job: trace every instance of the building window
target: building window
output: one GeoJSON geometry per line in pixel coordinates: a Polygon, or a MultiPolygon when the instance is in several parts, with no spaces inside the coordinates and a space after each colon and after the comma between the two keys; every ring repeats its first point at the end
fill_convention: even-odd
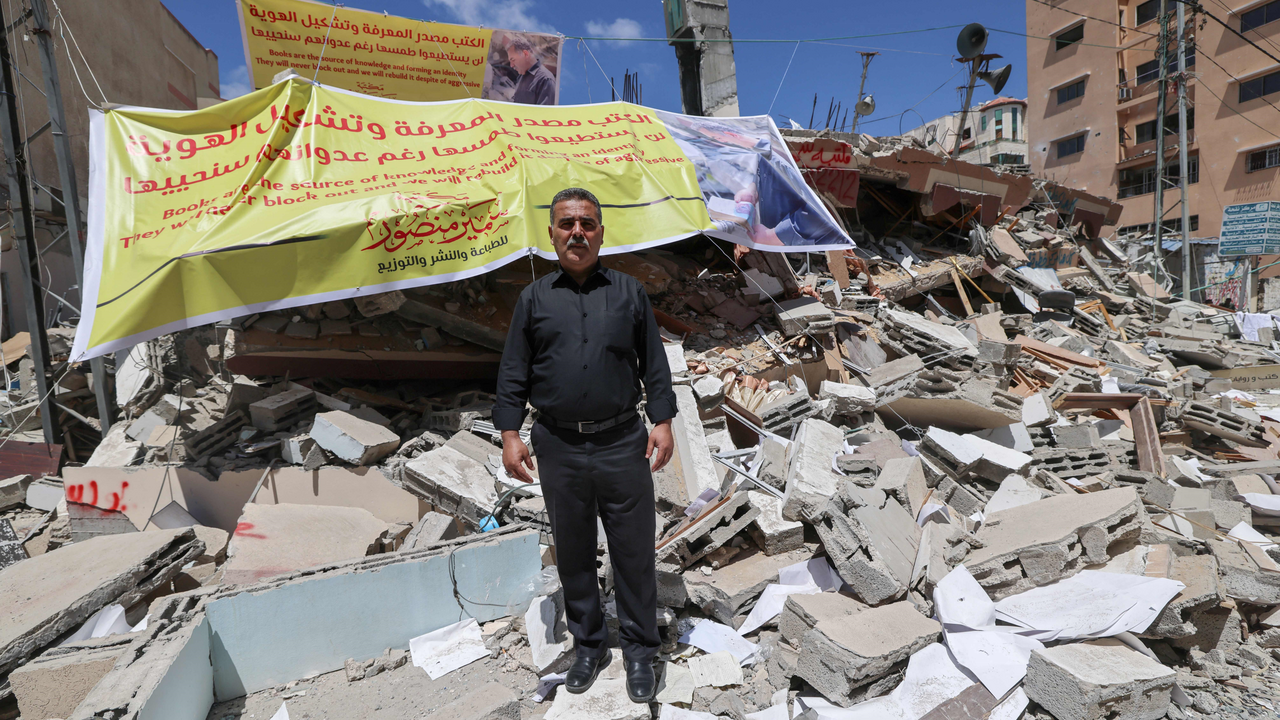
{"type": "Polygon", "coordinates": [[[1009,108],[1010,114],[1010,139],[1017,139],[1017,127],[1018,109],[1016,106],[1009,108]]]}
{"type": "Polygon", "coordinates": [[[987,130],[988,120],[987,114],[983,113],[981,117],[981,128],[984,133],[987,130]]]}
{"type": "MultiPolygon", "coordinates": [[[[1136,143],[1139,144],[1156,139],[1156,119],[1142,123],[1135,126],[1136,143]]],[[[1164,129],[1166,134],[1178,134],[1178,113],[1170,113],[1164,117],[1164,129]]],[[[1195,129],[1194,108],[1188,108],[1187,115],[1187,127],[1189,131],[1195,129]]]]}
{"type": "MultiPolygon", "coordinates": [[[[1150,233],[1152,226],[1151,222],[1121,227],[1117,231],[1117,235],[1121,237],[1132,236],[1141,236],[1150,233]]],[[[1176,233],[1181,231],[1181,217],[1164,220],[1161,225],[1166,233],[1176,233]]],[[[1199,231],[1199,215],[1190,215],[1188,219],[1189,232],[1199,231]]]]}
{"type": "Polygon", "coordinates": [[[1157,18],[1160,10],[1160,0],[1147,0],[1136,7],[1136,26],[1140,26],[1157,18]]]}
{"type": "Polygon", "coordinates": [[[962,140],[970,140],[972,137],[973,127],[964,127],[963,133],[962,140]]]}
{"type": "Polygon", "coordinates": [[[1239,83],[1239,102],[1241,103],[1280,91],[1280,70],[1269,74],[1239,83]]]}
{"type": "Polygon", "coordinates": [[[1064,140],[1057,142],[1057,157],[1061,158],[1080,153],[1084,151],[1086,133],[1064,140]]]}
{"type": "Polygon", "coordinates": [[[1082,41],[1084,37],[1084,24],[1082,23],[1053,37],[1056,44],[1056,50],[1060,50],[1082,41]]]}
{"type": "Polygon", "coordinates": [[[1158,79],[1159,75],[1159,64],[1157,60],[1153,60],[1137,66],[1136,71],[1135,83],[1139,85],[1158,79]]]}
{"type": "Polygon", "coordinates": [[[1276,0],[1241,14],[1240,27],[1241,33],[1280,19],[1280,0],[1276,0]]]}
{"type": "Polygon", "coordinates": [[[1280,166],[1280,146],[1277,146],[1249,153],[1247,157],[1247,172],[1254,172],[1266,169],[1280,166]]]}
{"type": "MultiPolygon", "coordinates": [[[[1119,174],[1117,195],[1120,199],[1154,193],[1156,186],[1156,169],[1154,164],[1138,168],[1122,169],[1119,174]]],[[[1166,188],[1180,186],[1180,166],[1175,162],[1167,166],[1164,171],[1166,188]]],[[[1198,156],[1188,157],[1188,184],[1197,184],[1199,177],[1199,165],[1198,156]]]]}
{"type": "Polygon", "coordinates": [[[1025,156],[1020,154],[1001,153],[994,156],[992,161],[994,164],[1005,165],[1020,165],[1025,164],[1025,156]]]}
{"type": "Polygon", "coordinates": [[[1003,139],[1003,113],[1002,109],[997,109],[994,111],[995,131],[995,139],[1003,139]]]}
{"type": "Polygon", "coordinates": [[[1057,101],[1059,105],[1084,95],[1085,87],[1085,79],[1081,79],[1071,84],[1062,87],[1057,90],[1057,101]]]}

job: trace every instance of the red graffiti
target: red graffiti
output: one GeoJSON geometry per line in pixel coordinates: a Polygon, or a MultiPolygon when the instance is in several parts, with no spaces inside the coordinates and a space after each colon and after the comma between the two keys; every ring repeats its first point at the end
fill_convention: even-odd
{"type": "Polygon", "coordinates": [[[255,524],[244,522],[238,523],[233,534],[239,537],[246,537],[258,539],[266,539],[265,535],[258,533],[246,532],[246,531],[255,529],[255,524]]]}
{"type": "Polygon", "coordinates": [[[117,510],[123,512],[126,507],[122,504],[124,493],[128,486],[128,481],[122,481],[121,488],[119,493],[111,493],[112,502],[109,510],[117,510]]]}
{"type": "Polygon", "coordinates": [[[82,502],[84,486],[78,484],[76,485],[71,485],[66,487],[66,496],[69,501],[78,503],[82,502]]]}
{"type": "Polygon", "coordinates": [[[856,170],[834,169],[829,168],[817,170],[807,170],[803,171],[806,182],[812,187],[820,192],[829,193],[838,206],[849,207],[856,207],[859,188],[860,173],[856,170]]]}
{"type": "Polygon", "coordinates": [[[125,501],[125,491],[128,487],[128,481],[121,481],[119,492],[102,493],[104,501],[103,505],[99,506],[99,487],[96,481],[87,482],[89,493],[86,497],[86,484],[66,485],[66,496],[69,501],[84,504],[101,507],[107,510],[124,512],[127,508],[125,501]],[[111,501],[109,507],[105,503],[106,495],[110,496],[111,501]]]}

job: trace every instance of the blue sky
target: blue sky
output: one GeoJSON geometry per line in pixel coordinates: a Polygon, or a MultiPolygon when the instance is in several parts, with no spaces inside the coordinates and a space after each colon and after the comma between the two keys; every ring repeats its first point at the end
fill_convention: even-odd
{"type": "MultiPolygon", "coordinates": [[[[957,26],[979,21],[991,29],[1022,33],[1025,28],[1025,4],[1020,0],[974,3],[937,0],[870,2],[843,0],[790,0],[784,3],[755,0],[730,0],[730,26],[734,37],[740,110],[743,116],[771,112],[780,126],[788,116],[807,127],[817,92],[816,125],[821,126],[832,97],[850,107],[856,100],[861,65],[858,50],[880,50],[870,69],[866,89],[876,98],[877,110],[859,129],[878,135],[893,135],[960,108],[956,87],[963,83],[962,66],[954,61],[957,26]],[[802,44],[742,41],[772,39],[790,41],[906,32],[910,33],[802,44]]],[[[664,35],[662,0],[351,0],[345,5],[419,19],[561,33],[568,36],[658,38],[664,35]]],[[[590,54],[576,38],[565,41],[561,103],[570,104],[609,100],[606,72],[621,86],[624,70],[639,71],[645,105],[678,112],[681,108],[674,50],[664,42],[628,41],[589,41],[590,54]]],[[[198,39],[218,54],[223,95],[229,97],[249,90],[235,0],[165,0],[166,5],[198,39]]],[[[987,51],[1001,54],[1015,69],[1002,95],[1026,97],[1025,40],[1021,35],[992,32],[987,51]]],[[[981,82],[975,94],[975,105],[994,97],[981,82]]]]}

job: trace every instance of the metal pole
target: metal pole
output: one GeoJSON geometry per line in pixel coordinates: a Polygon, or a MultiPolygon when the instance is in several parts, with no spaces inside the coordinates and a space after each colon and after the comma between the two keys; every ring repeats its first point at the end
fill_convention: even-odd
{"type": "MultiPolygon", "coordinates": [[[[31,0],[34,24],[34,34],[38,42],[56,158],[59,168],[63,207],[66,218],[73,265],[83,302],[84,284],[83,270],[84,264],[80,219],[81,215],[76,175],[65,130],[65,116],[47,9],[45,0],[31,0]]],[[[106,435],[112,421],[111,407],[106,394],[106,374],[103,359],[98,357],[91,360],[90,365],[102,436],[106,435]]]]}
{"type": "MultiPolygon", "coordinates": [[[[39,273],[33,221],[31,216],[25,155],[15,141],[15,134],[20,128],[15,99],[14,70],[11,65],[7,33],[0,31],[0,75],[3,81],[3,92],[0,97],[4,107],[0,115],[0,127],[7,168],[9,196],[16,247],[18,251],[23,293],[26,297],[26,316],[30,338],[30,352],[35,368],[35,383],[40,405],[41,420],[45,441],[51,445],[57,439],[53,399],[48,386],[48,348],[41,289],[38,283],[39,273]]],[[[0,29],[6,26],[2,8],[0,8],[0,29]]]]}
{"type": "Polygon", "coordinates": [[[971,70],[966,89],[965,99],[963,105],[955,142],[951,154],[953,157],[958,155],[963,137],[963,132],[974,88],[976,82],[979,65],[979,57],[965,61],[970,63],[971,70]]]}
{"type": "Polygon", "coordinates": [[[870,63],[874,56],[878,55],[878,52],[868,51],[858,51],[862,58],[863,65],[858,95],[855,101],[855,116],[850,133],[856,133],[856,129],[860,115],[857,111],[857,103],[861,102],[864,96],[863,93],[870,63]]]}
{"type": "Polygon", "coordinates": [[[1165,142],[1164,122],[1168,73],[1168,29],[1167,0],[1161,0],[1160,4],[1158,45],[1157,54],[1159,69],[1156,108],[1156,154],[1154,200],[1154,238],[1152,259],[1153,269],[1153,297],[1158,295],[1159,281],[1159,263],[1162,251],[1163,231],[1162,221],[1164,212],[1163,203],[1164,196],[1165,142]]]}
{"type": "Polygon", "coordinates": [[[1189,209],[1187,199],[1189,179],[1189,159],[1187,153],[1187,139],[1186,52],[1186,26],[1185,5],[1179,1],[1177,9],[1178,64],[1177,95],[1179,134],[1178,139],[1182,250],[1182,295],[1184,300],[1191,300],[1190,292],[1193,286],[1192,259],[1189,232],[1189,209]]]}

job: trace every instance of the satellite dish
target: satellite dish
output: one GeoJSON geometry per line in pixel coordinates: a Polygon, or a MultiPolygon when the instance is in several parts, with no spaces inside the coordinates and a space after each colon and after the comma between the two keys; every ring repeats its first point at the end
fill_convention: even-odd
{"type": "Polygon", "coordinates": [[[873,96],[868,94],[855,104],[855,111],[858,115],[865,116],[872,114],[875,109],[875,102],[873,96]]]}
{"type": "Polygon", "coordinates": [[[995,71],[983,71],[978,73],[977,77],[990,85],[994,94],[998,95],[1008,80],[1011,74],[1011,65],[1006,65],[995,71]]]}
{"type": "Polygon", "coordinates": [[[959,55],[965,59],[972,59],[981,54],[985,48],[988,37],[988,32],[984,26],[978,23],[971,23],[963,28],[959,34],[956,42],[959,55]]]}

